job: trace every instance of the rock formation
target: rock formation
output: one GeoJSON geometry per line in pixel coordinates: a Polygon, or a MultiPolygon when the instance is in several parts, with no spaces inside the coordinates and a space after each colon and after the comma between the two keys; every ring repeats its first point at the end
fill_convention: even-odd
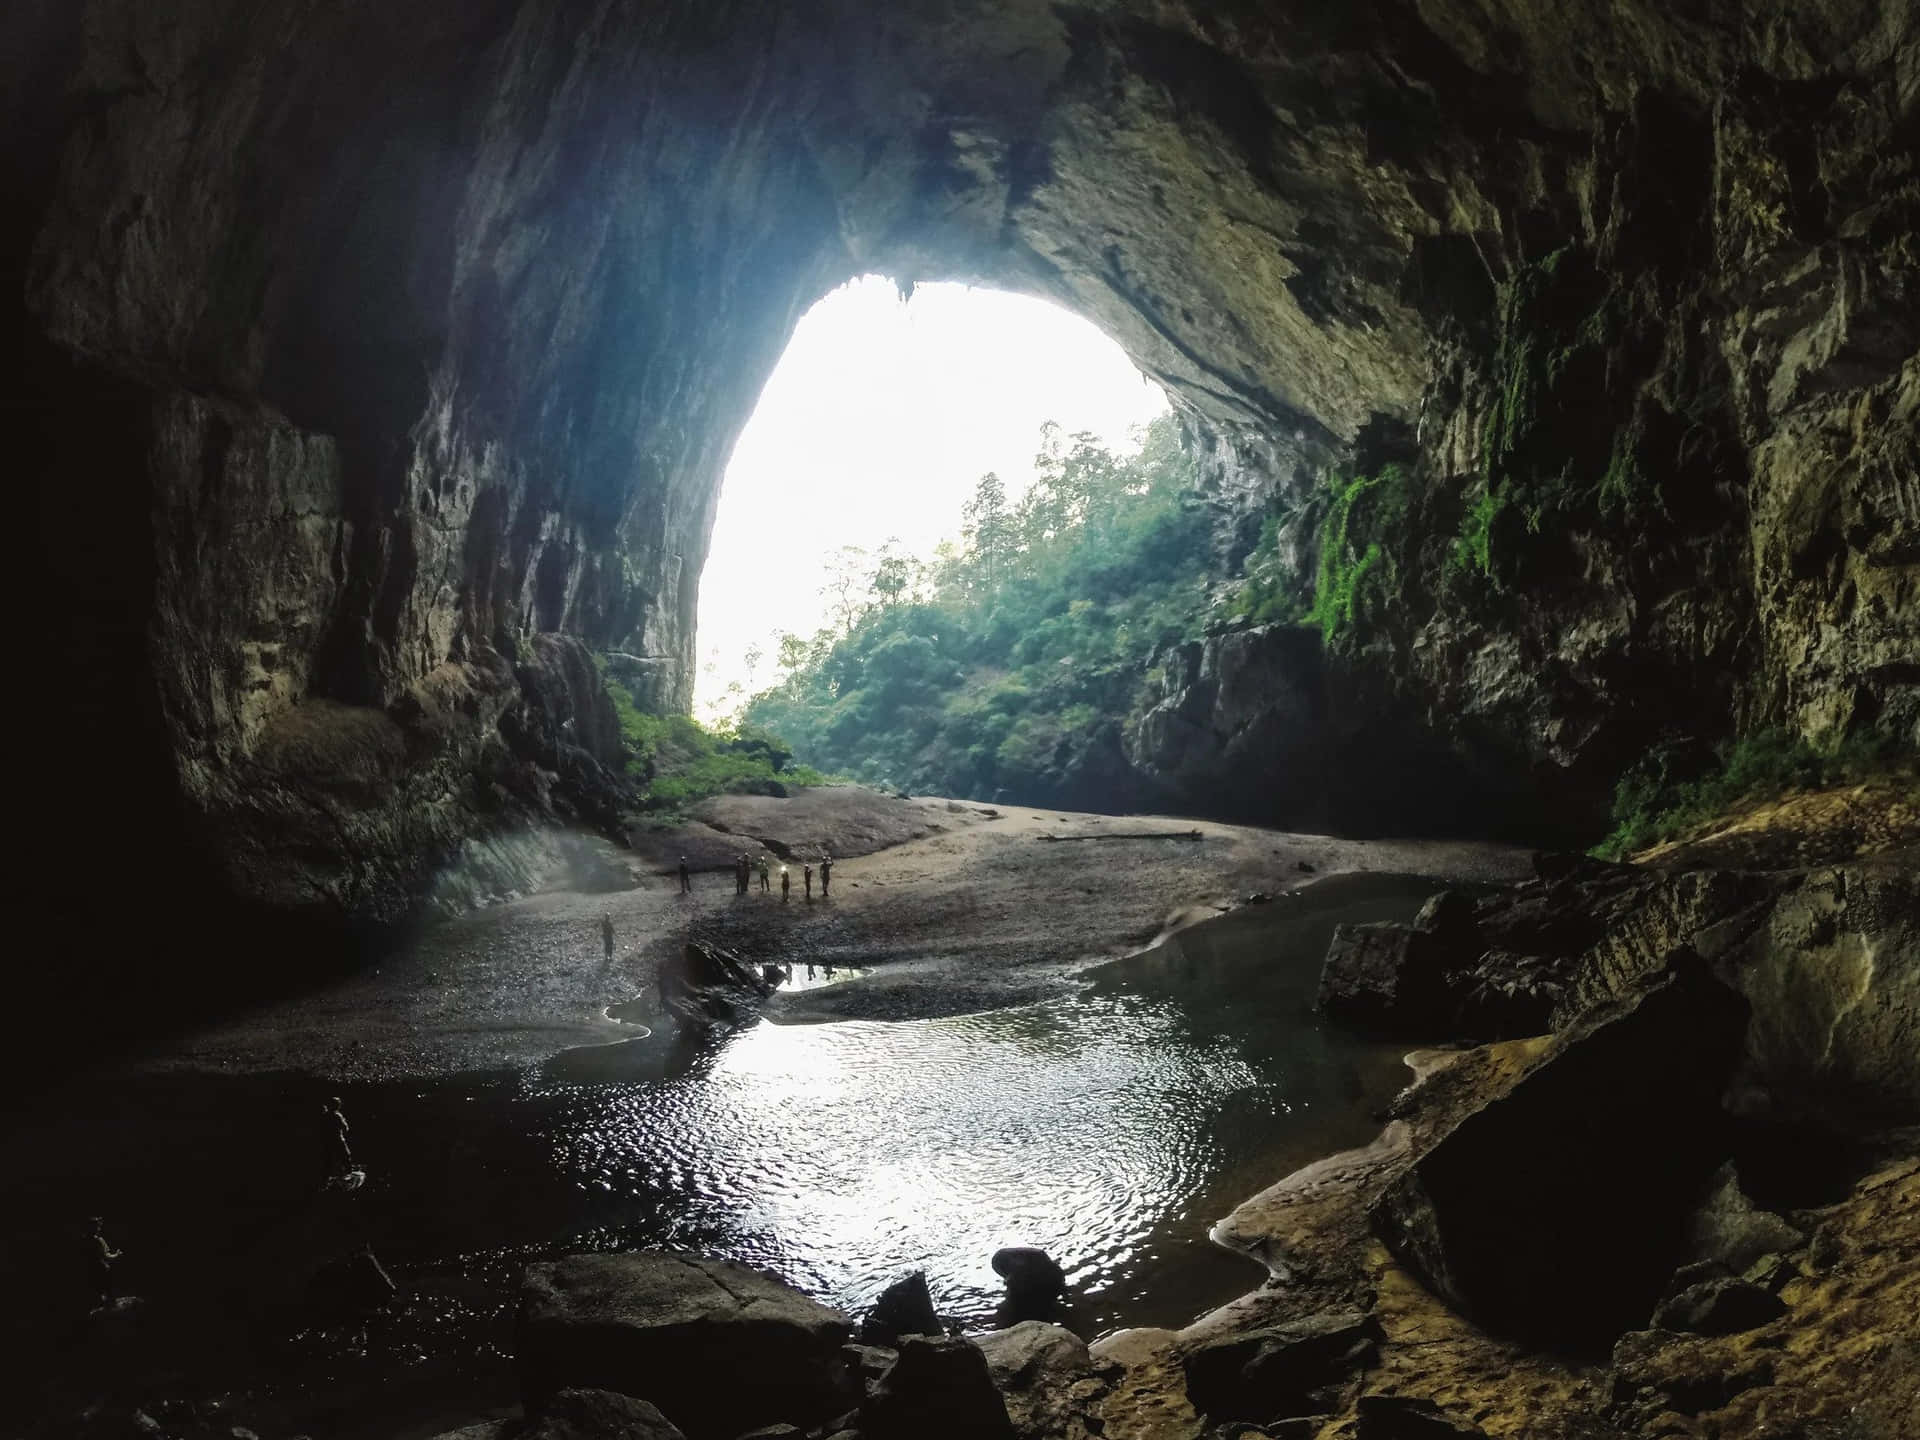
{"type": "Polygon", "coordinates": [[[9,143],[0,182],[10,433],[39,510],[35,695],[54,870],[103,837],[133,835],[145,900],[229,897],[307,926],[396,918],[471,838],[555,812],[604,824],[619,760],[586,650],[611,653],[654,706],[687,702],[696,593],[724,458],[801,311],[851,274],[978,281],[1053,298],[1100,323],[1171,393],[1204,448],[1227,580],[1270,517],[1279,568],[1301,600],[1320,588],[1325,648],[1286,633],[1232,632],[1170,656],[1129,746],[1139,772],[1176,793],[1273,817],[1536,833],[1580,828],[1622,764],[1664,731],[1717,737],[1737,724],[1915,733],[1920,502],[1915,21],[1905,8],[1757,0],[1727,6],[1215,3],[780,6],[768,0],[424,0],[416,5],[24,0],[1,21],[9,143]]]}

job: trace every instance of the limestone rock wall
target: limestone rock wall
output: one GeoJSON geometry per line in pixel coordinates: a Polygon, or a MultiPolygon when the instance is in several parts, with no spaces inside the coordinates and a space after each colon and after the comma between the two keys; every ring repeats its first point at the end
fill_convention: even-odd
{"type": "Polygon", "coordinates": [[[1202,799],[1250,768],[1269,786],[1267,818],[1341,814],[1339,789],[1295,797],[1293,757],[1356,772],[1382,754],[1416,755],[1415,785],[1375,785],[1378,824],[1468,829],[1590,806],[1619,762],[1664,727],[1920,725],[1915,664],[1915,21],[1910,6],[1393,3],[1231,6],[1195,0],[787,6],[768,0],[423,0],[415,5],[25,0],[4,18],[9,134],[0,240],[15,435],[39,498],[54,809],[84,829],[132,809],[184,869],[275,909],[353,917],[397,915],[461,841],[531,814],[607,814],[618,774],[590,677],[556,645],[617,652],[663,706],[687,701],[696,592],[725,456],[800,312],[852,273],[977,280],[1048,296],[1100,322],[1171,392],[1208,450],[1225,579],[1273,506],[1286,511],[1303,594],[1319,559],[1322,475],[1404,463],[1415,478],[1403,521],[1386,542],[1392,589],[1319,670],[1274,637],[1223,638],[1168,661],[1129,757],[1152,784],[1202,799]],[[1456,539],[1492,497],[1489,568],[1448,567],[1456,539]]]}

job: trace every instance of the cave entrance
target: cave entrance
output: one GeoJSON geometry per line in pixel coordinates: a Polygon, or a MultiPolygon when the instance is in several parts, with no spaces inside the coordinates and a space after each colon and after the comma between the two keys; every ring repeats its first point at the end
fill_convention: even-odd
{"type": "Polygon", "coordinates": [[[1140,374],[1121,347],[1090,322],[1038,298],[948,283],[904,287],[872,274],[855,280],[822,299],[803,317],[742,432],[725,474],[698,600],[695,712],[709,722],[730,718],[752,691],[772,682],[780,632],[808,637],[839,622],[890,542],[896,552],[930,559],[940,541],[959,537],[962,510],[984,473],[999,474],[1014,502],[1030,480],[1044,422],[1095,434],[1111,450],[1130,448],[1132,431],[1169,408],[1164,391],[1140,374]]]}

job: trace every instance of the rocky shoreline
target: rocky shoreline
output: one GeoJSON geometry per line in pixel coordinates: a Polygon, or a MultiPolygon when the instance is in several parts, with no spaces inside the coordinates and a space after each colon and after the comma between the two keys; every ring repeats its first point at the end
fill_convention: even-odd
{"type": "Polygon", "coordinates": [[[518,1325],[523,1367],[540,1356],[527,1419],[462,1436],[606,1435],[887,1440],[951,1436],[1411,1440],[1417,1437],[1785,1436],[1896,1440],[1920,1422],[1920,1054],[1911,1043],[1920,970],[1920,881],[1910,852],[1797,873],[1645,869],[1543,855],[1536,878],[1477,901],[1442,894],[1409,926],[1364,927],[1337,935],[1323,978],[1323,1007],[1374,1027],[1414,1027],[1437,1007],[1472,1047],[1427,1057],[1374,1144],[1310,1165],[1240,1207],[1214,1234],[1269,1266],[1269,1284],[1180,1331],[1124,1331],[1088,1345],[1042,1321],[977,1336],[911,1335],[886,1346],[852,1343],[852,1318],[810,1307],[783,1341],[719,1342],[655,1380],[676,1325],[710,1337],[807,1302],[764,1275],[726,1278],[695,1317],[659,1318],[658,1273],[715,1263],[661,1256],[593,1257],[531,1274],[518,1325]],[[799,1380],[723,1417],[714,1408],[745,1375],[766,1376],[804,1340],[818,1350],[799,1380]],[[602,1278],[593,1303],[556,1305],[552,1292],[582,1265],[602,1278]],[[620,1359],[589,1363],[575,1332],[629,1346],[620,1359]],[[608,1387],[660,1403],[642,1415],[592,1392],[608,1387]]]}
{"type": "MultiPolygon", "coordinates": [[[[1310,1164],[1237,1207],[1213,1237],[1267,1266],[1268,1284],[1181,1329],[1131,1329],[1086,1342],[1044,1319],[968,1336],[865,1330],[765,1274],[665,1251],[534,1261],[511,1336],[524,1408],[507,1416],[490,1395],[461,1437],[827,1437],[960,1436],[1368,1440],[1420,1437],[1784,1436],[1815,1440],[1891,1440],[1912,1430],[1920,1342],[1920,1048],[1912,1043],[1920,1010],[1920,868],[1911,849],[1788,869],[1712,869],[1669,851],[1658,868],[1539,855],[1527,880],[1439,894],[1413,923],[1338,931],[1322,974],[1321,1007],[1344,1025],[1453,1046],[1412,1055],[1417,1079],[1391,1106],[1374,1143],[1310,1164]],[[734,1340],[662,1366],[661,1328],[734,1340]],[[785,1372],[773,1360],[791,1322],[809,1338],[785,1372]],[[701,1407],[758,1393],[751,1414],[701,1407]]],[[[1099,846],[1039,843],[1040,834],[1165,826],[1036,812],[971,820],[842,862],[835,895],[885,900],[764,932],[738,917],[778,912],[702,895],[706,934],[783,934],[841,955],[849,916],[913,926],[968,885],[1032,910],[1036,894],[1076,895],[987,974],[1001,986],[1056,974],[1049,950],[1089,913],[1121,928],[1175,885],[1212,903],[1161,911],[1162,927],[1244,900],[1257,883],[1307,879],[1295,855],[1334,860],[1341,843],[1207,826],[1121,895],[1073,883],[1100,876],[1099,846]],[[1193,884],[1193,864],[1214,866],[1211,886],[1193,884]]],[[[369,1042],[336,1073],[407,1076],[432,1047],[401,1041],[424,956],[375,982],[399,1009],[374,1016],[336,995],[321,1016],[358,1017],[369,1042]]],[[[352,1052],[289,1037],[314,1011],[312,1001],[184,1045],[154,1077],[259,1064],[240,1043],[323,1058],[352,1052]]],[[[226,1435],[215,1410],[148,1416],[96,1403],[85,1422],[33,1432],[226,1435]]],[[[588,938],[605,896],[520,901],[515,913],[588,938]]],[[[951,981],[937,954],[902,960],[908,979],[860,982],[895,1000],[951,981]]],[[[577,996],[583,968],[538,969],[528,996],[577,996]]],[[[498,1001],[450,966],[470,1013],[498,1001]]],[[[554,1046],[556,1033],[507,1029],[511,1044],[554,1046]]],[[[945,802],[917,802],[908,829],[945,814],[945,802]]],[[[366,1415],[340,1433],[402,1434],[366,1415]]]]}

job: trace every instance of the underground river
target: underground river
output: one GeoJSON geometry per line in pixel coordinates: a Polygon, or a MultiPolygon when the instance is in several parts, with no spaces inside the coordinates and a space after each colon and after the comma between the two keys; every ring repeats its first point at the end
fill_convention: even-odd
{"type": "MultiPolygon", "coordinates": [[[[167,1326],[139,1340],[144,1371],[199,1374],[208,1393],[233,1390],[291,1424],[350,1434],[370,1403],[430,1415],[509,1404],[512,1291],[525,1260],[573,1249],[681,1246],[769,1268],[815,1295],[856,1313],[894,1278],[924,1268],[939,1310],[971,1329],[992,1326],[999,1288],[987,1260],[1001,1244],[1040,1245],[1065,1266],[1073,1295],[1063,1321],[1088,1337],[1127,1325],[1179,1325],[1261,1282],[1261,1268],[1208,1242],[1207,1227],[1248,1196],[1311,1158],[1367,1141],[1379,1126],[1373,1115],[1407,1077],[1397,1050],[1329,1030],[1311,1011],[1321,961],[1336,923],[1410,918],[1436,881],[1352,873],[1188,929],[1139,954],[1091,969],[1077,995],[1026,1007],[922,1021],[753,1026],[698,1047],[652,1038],[566,1054],[521,1073],[341,1089],[368,1184],[357,1195],[314,1198],[309,1140],[314,1082],[296,1077],[151,1076],[134,1093],[102,1091],[55,1108],[71,1129],[12,1137],[47,1162],[16,1182],[40,1233],[58,1235],[63,1217],[107,1213],[127,1284],[167,1326]],[[314,1259],[368,1243],[402,1291],[374,1325],[312,1323],[293,1288],[314,1259]]],[[[12,1284],[72,1290],[58,1245],[8,1253],[12,1284]]],[[[14,1337],[62,1374],[85,1359],[54,1330],[14,1337]]]]}

